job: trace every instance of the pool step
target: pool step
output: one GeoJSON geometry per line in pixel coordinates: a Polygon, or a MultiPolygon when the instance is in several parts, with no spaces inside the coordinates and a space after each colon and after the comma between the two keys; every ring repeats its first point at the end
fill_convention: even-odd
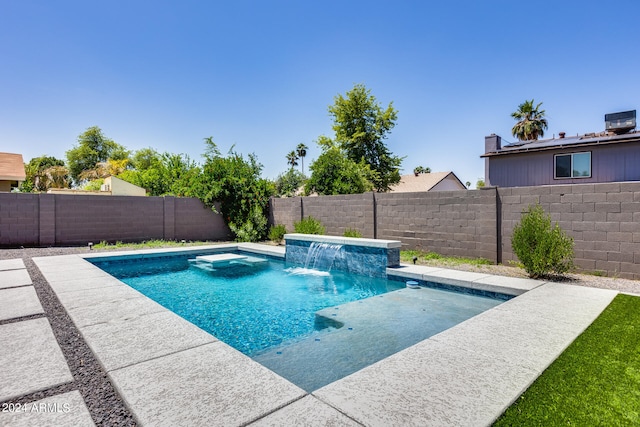
{"type": "Polygon", "coordinates": [[[253,266],[262,265],[268,262],[268,260],[264,258],[255,257],[244,255],[226,253],[221,254],[198,256],[194,259],[188,260],[191,265],[205,271],[213,272],[220,268],[233,267],[231,266],[238,265],[253,266]]]}
{"type": "Polygon", "coordinates": [[[485,310],[495,307],[502,301],[426,288],[414,289],[407,288],[321,310],[316,313],[316,324],[343,325],[337,329],[316,332],[297,342],[271,349],[252,358],[258,362],[310,392],[447,329],[485,310]]]}

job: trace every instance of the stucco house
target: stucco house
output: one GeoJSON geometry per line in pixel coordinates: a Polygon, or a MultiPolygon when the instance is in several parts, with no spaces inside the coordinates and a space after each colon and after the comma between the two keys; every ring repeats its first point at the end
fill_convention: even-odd
{"type": "Polygon", "coordinates": [[[467,190],[465,186],[453,172],[443,172],[425,173],[406,175],[401,176],[401,181],[390,188],[390,192],[415,192],[438,191],[467,190]]]}
{"type": "Polygon", "coordinates": [[[22,155],[21,154],[7,153],[0,153],[0,192],[11,192],[13,188],[18,188],[22,182],[26,179],[25,167],[22,155]]]}
{"type": "Polygon", "coordinates": [[[485,185],[505,187],[549,185],[559,184],[640,181],[640,132],[636,131],[636,110],[605,115],[605,131],[573,136],[569,136],[562,132],[555,138],[533,141],[520,141],[504,145],[500,136],[493,134],[485,138],[485,152],[481,157],[485,159],[485,185]]]}
{"type": "Polygon", "coordinates": [[[104,182],[99,191],[95,191],[76,189],[49,189],[46,193],[53,194],[89,195],[99,195],[136,196],[146,196],[146,190],[143,188],[135,185],[113,176],[104,178],[104,182]]]}

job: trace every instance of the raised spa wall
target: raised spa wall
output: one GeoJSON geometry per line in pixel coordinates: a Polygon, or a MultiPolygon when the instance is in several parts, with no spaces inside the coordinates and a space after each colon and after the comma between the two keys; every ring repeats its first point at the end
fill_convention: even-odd
{"type": "Polygon", "coordinates": [[[371,239],[302,234],[286,234],[284,238],[286,243],[286,252],[285,259],[288,264],[304,267],[310,247],[313,242],[343,245],[336,256],[331,269],[375,277],[386,277],[386,267],[399,267],[401,241],[371,239]]]}

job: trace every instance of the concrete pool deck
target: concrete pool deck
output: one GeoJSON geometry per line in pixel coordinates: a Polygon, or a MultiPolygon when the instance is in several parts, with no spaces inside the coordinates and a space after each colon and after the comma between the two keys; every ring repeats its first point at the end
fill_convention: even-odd
{"type": "MultiPolygon", "coordinates": [[[[32,258],[37,265],[140,425],[465,425],[490,425],[608,305],[618,292],[606,290],[418,266],[405,266],[393,269],[393,275],[520,296],[311,393],[306,392],[87,262],[84,258],[112,256],[145,256],[181,252],[175,249],[32,258]]],[[[70,380],[70,373],[45,318],[0,324],[0,340],[15,343],[0,350],[0,362],[12,374],[0,376],[0,401],[70,380]],[[42,371],[33,368],[44,364],[42,371]]],[[[40,311],[18,260],[0,261],[0,311],[16,318],[40,311]]],[[[189,251],[242,249],[248,251],[282,257],[285,248],[252,244],[234,244],[184,249],[189,251]]],[[[92,425],[90,416],[81,399],[72,413],[60,413],[61,425],[92,425]]],[[[21,422],[20,413],[0,414],[0,423],[21,422]]],[[[76,399],[81,396],[69,395],[68,400],[76,399]]],[[[58,394],[58,401],[68,396],[58,394]]]]}

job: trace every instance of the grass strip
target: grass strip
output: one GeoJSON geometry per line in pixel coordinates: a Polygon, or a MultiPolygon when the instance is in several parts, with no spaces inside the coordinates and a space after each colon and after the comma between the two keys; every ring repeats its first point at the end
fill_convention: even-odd
{"type": "Polygon", "coordinates": [[[436,260],[441,264],[450,265],[468,264],[473,265],[490,265],[494,263],[484,258],[474,258],[456,257],[444,256],[434,252],[415,250],[407,250],[401,251],[400,256],[401,262],[408,263],[412,263],[414,257],[417,257],[417,263],[422,264],[428,264],[429,261],[436,260]]]}
{"type": "Polygon", "coordinates": [[[640,425],[640,297],[619,294],[603,312],[522,395],[496,422],[493,426],[615,426],[640,425]]]}
{"type": "Polygon", "coordinates": [[[126,243],[119,241],[114,243],[110,243],[103,241],[94,245],[93,248],[103,250],[128,248],[129,249],[140,249],[161,248],[172,247],[195,246],[220,243],[218,242],[192,241],[185,242],[181,241],[163,240],[157,239],[155,240],[149,240],[138,243],[126,243]]]}

